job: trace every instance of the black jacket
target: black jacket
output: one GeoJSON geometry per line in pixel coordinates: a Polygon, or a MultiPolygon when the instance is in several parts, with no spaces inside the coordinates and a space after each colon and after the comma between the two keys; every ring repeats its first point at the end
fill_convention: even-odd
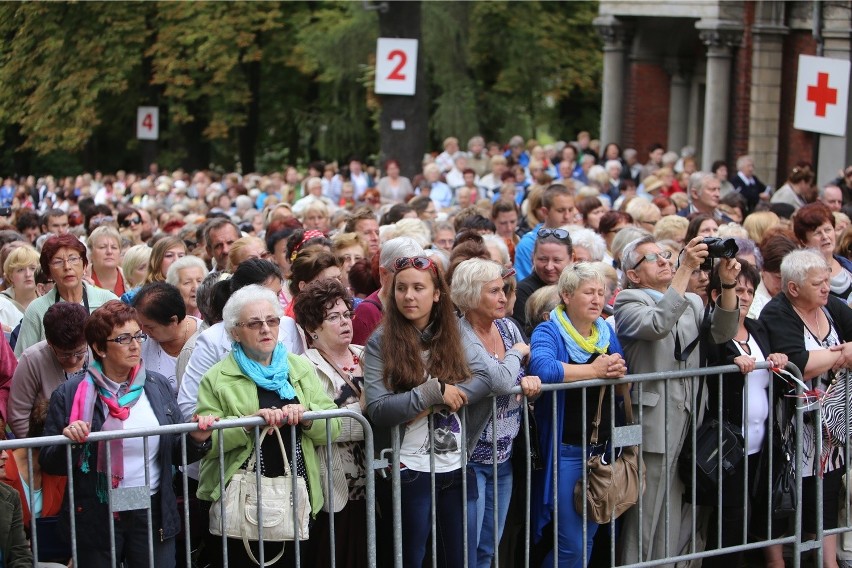
{"type": "MultiPolygon", "coordinates": [[[[99,502],[96,493],[98,443],[71,445],[74,471],[74,484],[78,547],[92,540],[101,541],[104,537],[108,515],[108,505],[99,502]],[[89,446],[89,472],[85,473],[79,468],[85,446],[89,446]],[[96,530],[99,525],[104,530],[96,530]]],[[[181,450],[180,435],[161,435],[159,441],[159,465],[161,469],[159,518],[152,516],[154,535],[162,540],[177,536],[181,523],[172,481],[172,464],[181,464],[181,450]]],[[[158,373],[147,371],[144,391],[160,425],[178,424],[184,422],[168,380],[158,373]]],[[[63,384],[52,394],[44,431],[45,436],[61,435],[64,428],[69,424],[72,405],[77,388],[83,378],[79,377],[63,384]]],[[[67,475],[66,446],[47,446],[40,451],[39,462],[44,472],[56,475],[67,475]]],[[[102,404],[96,404],[91,431],[100,431],[105,420],[102,404]]],[[[201,459],[203,453],[187,436],[187,459],[189,463],[201,459]]],[[[67,490],[60,517],[63,523],[68,523],[68,493],[67,490]]]]}

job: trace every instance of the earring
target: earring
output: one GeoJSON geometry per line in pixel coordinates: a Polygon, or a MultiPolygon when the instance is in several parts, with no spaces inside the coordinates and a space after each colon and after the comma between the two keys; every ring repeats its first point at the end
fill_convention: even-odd
{"type": "Polygon", "coordinates": [[[312,337],[314,340],[318,339],[318,334],[313,334],[312,337]]]}

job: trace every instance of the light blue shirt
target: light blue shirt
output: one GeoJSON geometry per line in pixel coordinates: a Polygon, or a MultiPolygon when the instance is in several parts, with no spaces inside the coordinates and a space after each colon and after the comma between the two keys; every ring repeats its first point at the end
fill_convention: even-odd
{"type": "Polygon", "coordinates": [[[516,246],[515,251],[514,267],[516,272],[516,277],[519,282],[530,275],[532,272],[532,267],[533,263],[532,258],[536,237],[539,230],[543,227],[543,223],[539,223],[529,232],[522,237],[516,246]]]}

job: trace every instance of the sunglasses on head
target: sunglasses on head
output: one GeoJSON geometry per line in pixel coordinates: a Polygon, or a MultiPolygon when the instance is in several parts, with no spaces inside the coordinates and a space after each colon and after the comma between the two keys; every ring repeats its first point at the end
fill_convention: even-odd
{"type": "Polygon", "coordinates": [[[410,267],[424,271],[431,268],[436,270],[434,264],[430,258],[423,256],[416,256],[414,257],[400,257],[395,260],[394,265],[395,273],[410,267]]]}
{"type": "Polygon", "coordinates": [[[501,274],[501,279],[506,279],[511,277],[515,275],[516,274],[516,270],[515,269],[510,267],[511,268],[506,268],[502,269],[501,274]]]}
{"type": "Polygon", "coordinates": [[[565,240],[570,238],[568,231],[563,229],[555,229],[541,228],[537,234],[537,238],[541,239],[546,238],[552,236],[556,238],[561,240],[565,240]]]}

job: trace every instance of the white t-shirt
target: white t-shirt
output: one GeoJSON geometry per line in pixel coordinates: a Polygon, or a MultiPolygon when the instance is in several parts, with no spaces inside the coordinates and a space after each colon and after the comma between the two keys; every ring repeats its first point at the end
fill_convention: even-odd
{"type": "Polygon", "coordinates": [[[430,452],[434,447],[435,467],[435,473],[444,473],[454,471],[461,467],[461,424],[458,414],[444,410],[431,415],[434,421],[434,436],[430,438],[429,425],[429,417],[421,417],[407,425],[400,451],[400,462],[409,469],[420,472],[430,472],[430,452]]]}
{"type": "MultiPolygon", "coordinates": [[[[177,356],[171,356],[162,348],[159,342],[150,337],[147,341],[142,344],[141,355],[146,370],[153,371],[165,377],[169,382],[176,396],[178,392],[178,387],[176,379],[176,370],[177,356]]],[[[187,316],[195,321],[197,328],[201,326],[201,320],[192,316],[187,316]]]]}
{"type": "MultiPolygon", "coordinates": [[[[751,455],[758,453],[762,448],[764,438],[766,431],[766,421],[769,413],[768,390],[771,374],[770,370],[762,370],[756,369],[746,376],[747,387],[743,391],[743,406],[742,433],[748,444],[747,453],[751,455]],[[746,427],[749,431],[746,436],[746,427]]],[[[745,351],[739,343],[734,342],[741,354],[749,356],[755,359],[756,363],[760,363],[766,360],[753,335],[749,335],[748,342],[749,353],[745,351]]]]}
{"type": "MultiPolygon", "coordinates": [[[[158,459],[159,446],[160,442],[159,436],[149,436],[148,441],[148,454],[144,454],[144,437],[127,438],[123,440],[124,478],[120,483],[121,488],[146,486],[145,472],[146,464],[148,464],[150,493],[152,495],[158,492],[161,474],[158,459]]],[[[158,426],[159,422],[143,389],[143,391],[135,405],[131,408],[129,416],[123,425],[125,430],[158,426]]]]}

